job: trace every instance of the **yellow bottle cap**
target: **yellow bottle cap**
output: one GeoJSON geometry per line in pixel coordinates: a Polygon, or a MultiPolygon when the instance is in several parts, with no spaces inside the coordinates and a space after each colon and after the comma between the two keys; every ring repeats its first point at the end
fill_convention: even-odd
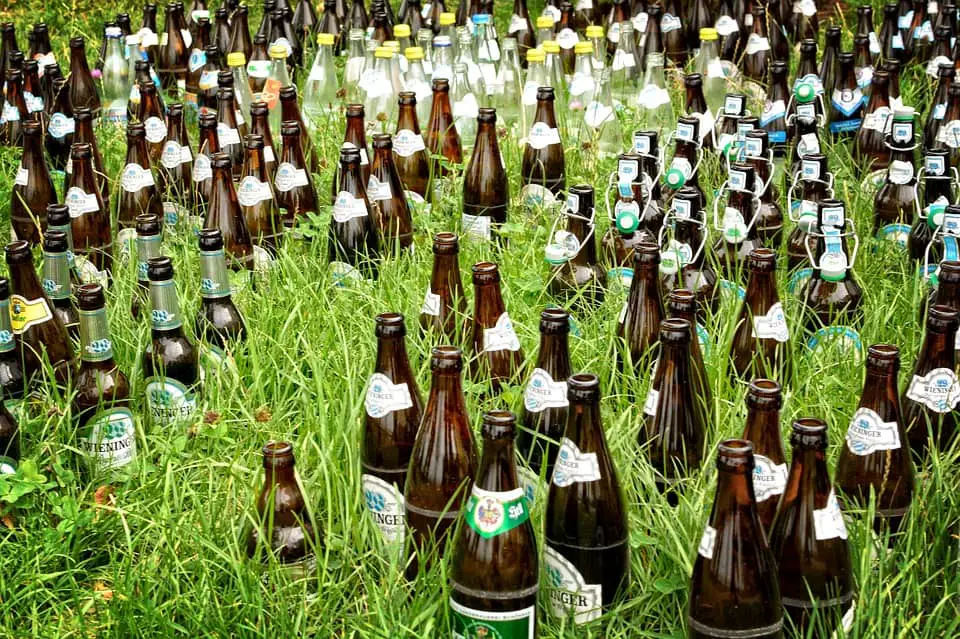
{"type": "Polygon", "coordinates": [[[424,60],[424,52],[422,48],[418,46],[414,47],[408,47],[405,51],[405,57],[409,60],[424,60]]]}
{"type": "Polygon", "coordinates": [[[450,26],[454,24],[456,19],[454,13],[448,12],[444,12],[440,14],[439,20],[441,26],[450,26]]]}
{"type": "Polygon", "coordinates": [[[537,48],[527,49],[527,58],[528,62],[539,62],[541,63],[545,61],[545,52],[541,49],[537,48]]]}
{"type": "Polygon", "coordinates": [[[389,47],[385,46],[378,46],[375,51],[375,58],[383,58],[388,59],[392,58],[393,54],[393,50],[389,47]]]}
{"type": "Polygon", "coordinates": [[[246,64],[246,60],[244,52],[234,52],[228,54],[227,59],[227,63],[229,67],[243,66],[246,64]]]}
{"type": "Polygon", "coordinates": [[[398,24],[394,26],[394,36],[398,38],[403,37],[410,37],[411,31],[410,26],[406,24],[398,24]]]}
{"type": "Polygon", "coordinates": [[[710,41],[714,40],[718,40],[718,31],[714,28],[705,27],[700,29],[699,34],[701,40],[706,40],[710,41]]]}
{"type": "Polygon", "coordinates": [[[287,57],[287,48],[282,44],[277,43],[270,46],[269,50],[269,54],[271,58],[278,59],[283,59],[287,57]]]}
{"type": "Polygon", "coordinates": [[[586,27],[586,36],[589,38],[602,38],[604,34],[603,27],[598,25],[591,25],[586,27]]]}
{"type": "Polygon", "coordinates": [[[592,54],[593,50],[593,46],[592,42],[586,41],[582,41],[576,43],[574,47],[575,54],[579,55],[582,54],[592,54]]]}
{"type": "Polygon", "coordinates": [[[326,33],[318,34],[317,39],[318,44],[322,45],[331,46],[334,44],[335,39],[333,34],[326,33]]]}
{"type": "Polygon", "coordinates": [[[543,51],[547,54],[558,54],[560,49],[558,41],[548,40],[542,43],[543,51]]]}
{"type": "Polygon", "coordinates": [[[546,15],[542,15],[537,18],[536,23],[536,29],[552,28],[554,25],[554,21],[552,16],[546,15]]]}

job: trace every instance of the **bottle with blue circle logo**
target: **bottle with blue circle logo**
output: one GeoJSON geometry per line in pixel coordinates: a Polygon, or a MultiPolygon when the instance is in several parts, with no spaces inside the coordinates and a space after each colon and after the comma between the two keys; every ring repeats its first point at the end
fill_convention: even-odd
{"type": "Polygon", "coordinates": [[[707,314],[716,312],[719,308],[720,294],[717,275],[712,260],[708,258],[708,231],[704,211],[700,208],[699,195],[695,189],[685,187],[676,192],[658,235],[658,243],[661,248],[661,257],[659,269],[662,287],[666,292],[678,288],[689,289],[695,293],[701,321],[705,321],[707,314]]]}

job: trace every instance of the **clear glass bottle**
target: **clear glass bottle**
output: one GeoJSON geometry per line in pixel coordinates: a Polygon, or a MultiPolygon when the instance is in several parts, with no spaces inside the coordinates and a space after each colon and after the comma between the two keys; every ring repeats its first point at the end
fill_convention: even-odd
{"type": "Polygon", "coordinates": [[[567,105],[567,110],[570,115],[568,123],[568,135],[571,140],[579,140],[586,107],[595,100],[598,92],[598,84],[596,80],[592,60],[592,44],[588,41],[577,43],[574,48],[576,57],[573,75],[569,87],[567,105]]]}
{"type": "Polygon", "coordinates": [[[649,53],[646,57],[646,70],[643,83],[643,88],[633,97],[632,104],[638,109],[639,129],[657,131],[662,140],[674,129],[677,120],[666,84],[664,73],[664,53],[649,53]]]}
{"type": "Polygon", "coordinates": [[[487,95],[484,77],[479,65],[474,57],[473,42],[473,38],[469,32],[462,32],[458,34],[459,42],[458,55],[456,59],[456,63],[462,63],[466,66],[467,78],[473,93],[477,96],[481,96],[485,97],[487,95]]]}
{"type": "Polygon", "coordinates": [[[405,90],[416,94],[418,120],[424,122],[428,121],[432,99],[432,91],[424,66],[424,50],[420,47],[410,47],[405,51],[405,56],[408,62],[408,68],[404,78],[405,90]]]}
{"type": "Polygon", "coordinates": [[[279,97],[280,89],[292,85],[287,67],[288,48],[281,44],[275,44],[270,47],[271,66],[269,74],[260,97],[267,105],[269,110],[269,121],[271,129],[275,136],[280,135],[281,111],[279,97]]]}
{"type": "Polygon", "coordinates": [[[623,144],[620,124],[616,114],[611,88],[611,70],[607,68],[597,71],[599,79],[598,88],[593,100],[585,106],[583,117],[584,127],[581,133],[581,139],[585,138],[591,143],[591,147],[600,157],[608,157],[616,155],[622,150],[623,144]]]}
{"type": "Polygon", "coordinates": [[[520,131],[526,133],[532,125],[537,106],[537,91],[540,86],[551,86],[547,78],[545,63],[545,53],[539,49],[528,49],[527,58],[528,66],[522,93],[522,112],[523,118],[520,131]]]}
{"type": "Polygon", "coordinates": [[[516,39],[508,37],[504,39],[503,43],[501,60],[494,87],[493,103],[502,120],[508,126],[512,126],[520,120],[520,102],[523,89],[523,76],[521,71],[518,50],[518,43],[516,39]]]}
{"type": "Polygon", "coordinates": [[[103,106],[104,110],[107,122],[122,123],[127,120],[127,103],[130,95],[131,77],[129,73],[129,66],[125,60],[119,27],[107,27],[106,32],[107,41],[105,58],[102,71],[103,106]]]}
{"type": "Polygon", "coordinates": [[[339,89],[334,61],[333,45],[335,40],[332,34],[322,33],[317,36],[318,45],[317,53],[305,84],[302,109],[311,133],[316,133],[319,127],[319,122],[324,120],[330,114],[336,112],[340,101],[337,94],[339,89]]]}
{"type": "Polygon", "coordinates": [[[431,80],[442,79],[446,79],[452,82],[453,74],[453,63],[454,59],[453,55],[452,42],[449,36],[441,35],[433,38],[432,65],[432,71],[431,80]]]}
{"type": "Polygon", "coordinates": [[[394,89],[391,77],[390,61],[393,55],[392,51],[386,47],[377,47],[375,55],[375,64],[372,76],[368,76],[362,87],[362,101],[365,111],[369,115],[368,126],[378,131],[383,130],[386,123],[395,121],[395,113],[397,106],[397,94],[394,89]]]}
{"type": "Polygon", "coordinates": [[[723,66],[719,57],[719,43],[716,29],[710,28],[702,28],[700,32],[701,47],[694,59],[694,70],[703,77],[703,92],[710,111],[715,114],[719,112],[724,103],[724,99],[727,89],[723,66]]]}
{"type": "Polygon", "coordinates": [[[454,78],[450,90],[454,122],[455,126],[460,136],[464,149],[472,148],[476,137],[477,129],[477,117],[479,112],[480,100],[483,96],[475,94],[467,78],[468,70],[465,64],[458,62],[454,65],[454,78]]]}
{"type": "Polygon", "coordinates": [[[642,74],[636,50],[633,26],[631,22],[622,22],[620,26],[620,38],[616,48],[611,66],[612,72],[611,80],[613,85],[613,97],[619,104],[628,104],[632,96],[636,96],[642,79],[642,74]]]}
{"type": "Polygon", "coordinates": [[[348,36],[347,59],[345,65],[343,86],[345,93],[345,103],[351,103],[359,100],[359,85],[365,65],[366,60],[364,50],[364,32],[360,29],[351,29],[348,36]]]}
{"type": "Polygon", "coordinates": [[[475,31],[473,42],[474,50],[473,55],[480,69],[485,85],[487,97],[497,94],[496,88],[498,79],[497,67],[501,59],[500,48],[493,31],[493,23],[492,16],[484,13],[473,16],[475,31]]]}

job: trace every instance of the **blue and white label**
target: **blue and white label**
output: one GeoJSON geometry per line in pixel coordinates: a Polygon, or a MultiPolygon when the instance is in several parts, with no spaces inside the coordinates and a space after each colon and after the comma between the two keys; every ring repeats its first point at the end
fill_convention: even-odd
{"type": "Polygon", "coordinates": [[[849,425],[846,437],[846,443],[849,450],[854,454],[860,456],[866,456],[875,452],[901,449],[901,443],[897,421],[884,421],[874,410],[867,408],[859,408],[854,415],[849,425]]]}

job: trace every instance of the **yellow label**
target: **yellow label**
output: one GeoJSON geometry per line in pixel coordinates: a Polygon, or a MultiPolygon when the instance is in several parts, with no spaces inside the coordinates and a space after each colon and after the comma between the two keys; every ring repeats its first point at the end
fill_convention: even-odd
{"type": "Polygon", "coordinates": [[[52,313],[45,298],[40,298],[32,300],[28,300],[17,294],[10,296],[10,315],[13,332],[18,335],[30,328],[52,319],[52,313]]]}

